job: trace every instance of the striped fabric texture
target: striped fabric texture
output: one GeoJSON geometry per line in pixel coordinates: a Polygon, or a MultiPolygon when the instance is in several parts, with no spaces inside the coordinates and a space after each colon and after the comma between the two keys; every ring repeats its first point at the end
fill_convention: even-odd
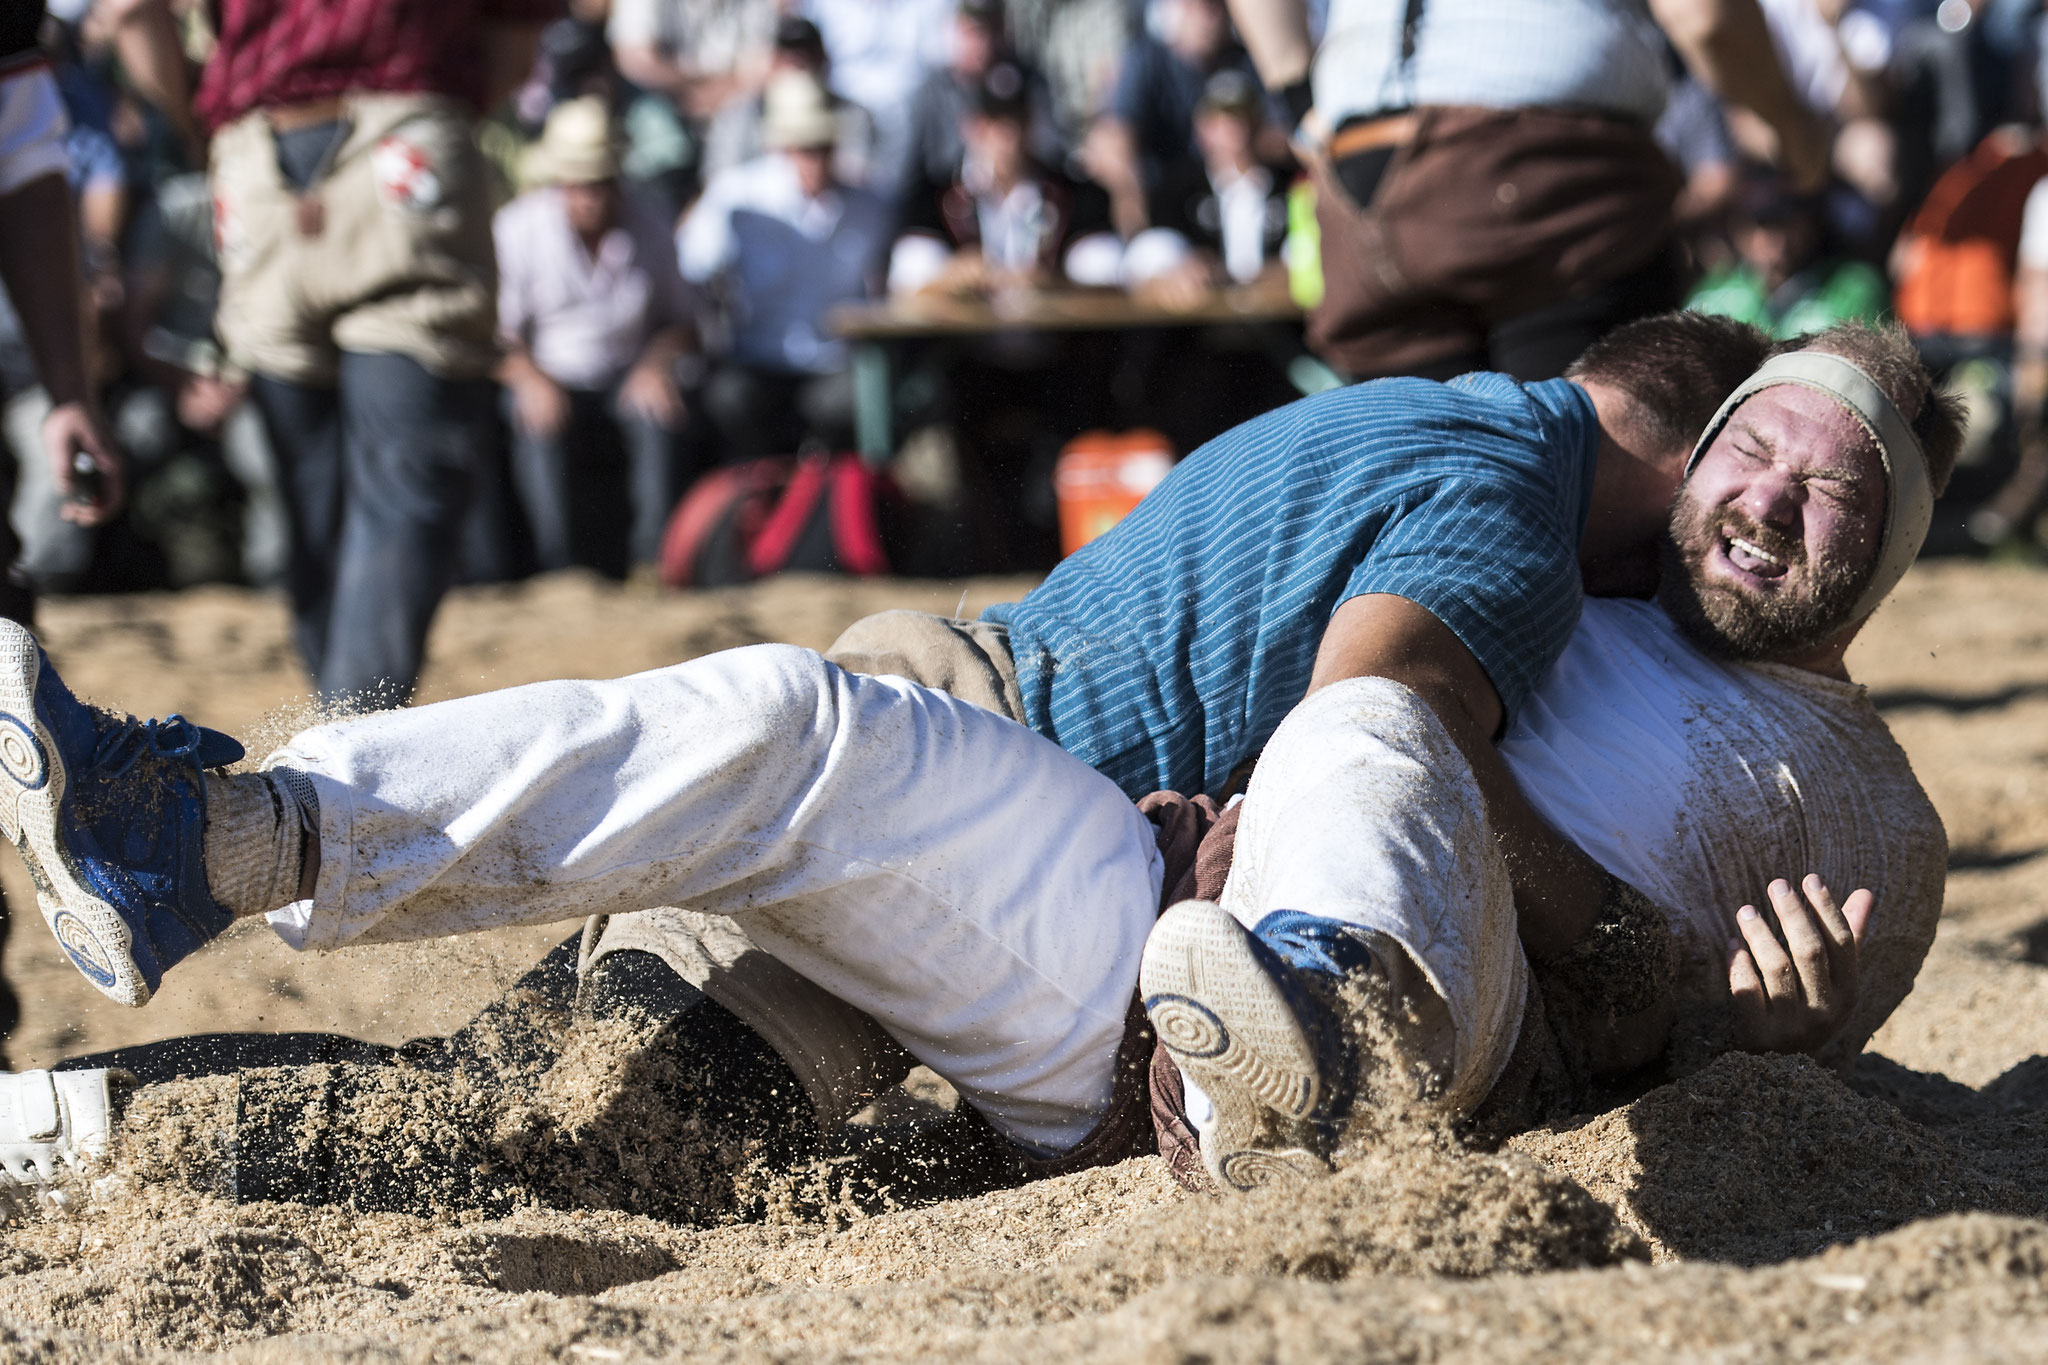
{"type": "Polygon", "coordinates": [[[1464,642],[1492,680],[1510,717],[1560,654],[1578,618],[1581,589],[1575,552],[1588,508],[1598,444],[1598,418],[1583,390],[1563,379],[1525,385],[1503,375],[1478,373],[1445,384],[1409,379],[1380,380],[1304,399],[1235,428],[1195,451],[1118,526],[1065,561],[1023,601],[991,607],[983,617],[1009,626],[1027,722],[1137,796],[1150,791],[1217,792],[1239,762],[1257,752],[1305,692],[1323,630],[1336,607],[1354,596],[1390,592],[1426,607],[1464,642]]]}

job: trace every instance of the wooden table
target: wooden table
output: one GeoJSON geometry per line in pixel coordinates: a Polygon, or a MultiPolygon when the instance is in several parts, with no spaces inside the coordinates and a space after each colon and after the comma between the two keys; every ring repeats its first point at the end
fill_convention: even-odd
{"type": "Polygon", "coordinates": [[[893,395],[889,343],[919,339],[1010,334],[1129,330],[1299,321],[1304,313],[1289,297],[1281,280],[1216,290],[1191,307],[1172,308],[1116,290],[1074,288],[1030,291],[990,298],[921,294],[839,306],[828,317],[828,327],[851,344],[855,389],[857,442],[864,457],[879,464],[893,454],[893,395]]]}

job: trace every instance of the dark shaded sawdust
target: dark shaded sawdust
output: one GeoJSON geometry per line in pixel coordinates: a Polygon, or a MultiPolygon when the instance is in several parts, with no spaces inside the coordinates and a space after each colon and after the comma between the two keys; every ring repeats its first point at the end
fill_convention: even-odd
{"type": "Polygon", "coordinates": [[[2037,1216],[2048,1211],[2048,1181],[1992,1154],[2001,1134],[2028,1141],[2044,1135],[2038,1114],[1988,1105],[1972,1127],[1937,1129],[1914,1122],[1885,1100],[1856,1093],[1832,1072],[1805,1058],[1730,1054],[1682,1081],[1654,1091],[1632,1104],[1572,1126],[1558,1125],[1513,1139],[1510,1146],[1573,1178],[1616,1209],[1662,1258],[1700,1258],[1759,1264],[1817,1252],[1830,1245],[1945,1212],[1983,1210],[2037,1216]]]}

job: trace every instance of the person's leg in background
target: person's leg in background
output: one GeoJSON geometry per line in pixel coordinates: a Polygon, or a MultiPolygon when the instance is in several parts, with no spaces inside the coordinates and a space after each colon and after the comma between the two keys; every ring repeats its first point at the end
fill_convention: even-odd
{"type": "Polygon", "coordinates": [[[798,381],[797,406],[804,425],[803,440],[821,442],[833,450],[853,449],[854,442],[855,414],[855,391],[851,369],[835,372],[804,376],[798,381]]]}
{"type": "Polygon", "coordinates": [[[631,509],[627,545],[628,562],[632,567],[656,561],[668,520],[690,473],[681,467],[679,452],[680,432],[618,402],[613,395],[607,408],[619,431],[627,464],[628,495],[631,509]]]}
{"type": "Polygon", "coordinates": [[[735,364],[718,367],[708,374],[701,390],[701,401],[710,424],[717,436],[722,460],[727,461],[793,453],[803,433],[803,420],[796,404],[801,377],[735,364]]]}
{"type": "MultiPolygon", "coordinates": [[[[573,415],[558,432],[535,432],[520,423],[515,412],[510,419],[512,479],[533,540],[536,565],[543,572],[564,568],[571,562],[569,484],[570,442],[576,427],[573,415]]],[[[510,409],[509,394],[504,405],[510,409]]]]}
{"type": "Polygon", "coordinates": [[[343,352],[339,382],[347,505],[342,518],[326,647],[317,679],[322,695],[379,697],[391,703],[408,697],[418,678],[428,626],[453,576],[478,453],[491,434],[493,388],[488,380],[441,379],[409,355],[343,352]]]}
{"type": "Polygon", "coordinates": [[[252,372],[249,393],[275,457],[289,535],[285,580],[292,611],[294,641],[310,675],[318,681],[325,663],[335,589],[334,566],[340,535],[344,494],[340,398],[335,387],[299,383],[252,372]]]}

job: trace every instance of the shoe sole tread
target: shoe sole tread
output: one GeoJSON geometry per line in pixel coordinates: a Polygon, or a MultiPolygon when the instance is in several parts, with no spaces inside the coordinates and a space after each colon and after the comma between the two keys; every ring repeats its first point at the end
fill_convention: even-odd
{"type": "Polygon", "coordinates": [[[1269,1115],[1288,1123],[1304,1123],[1314,1111],[1321,1091],[1315,1052],[1284,992],[1251,949],[1249,933],[1228,912],[1202,902],[1171,907],[1148,939],[1141,966],[1141,994],[1157,1035],[1181,1068],[1210,1099],[1217,1113],[1203,1144],[1203,1160],[1218,1183],[1240,1191],[1287,1178],[1307,1178],[1328,1174],[1328,1163],[1307,1148],[1270,1145],[1259,1140],[1274,1127],[1269,1115]]]}
{"type": "Polygon", "coordinates": [[[9,799],[0,801],[0,827],[19,850],[37,890],[38,907],[57,940],[90,983],[117,1003],[137,1007],[152,994],[132,960],[133,932],[119,914],[85,886],[58,835],[67,776],[54,739],[37,714],[35,700],[42,655],[31,634],[13,622],[0,622],[0,715],[13,723],[0,732],[0,771],[16,788],[9,799]],[[7,742],[17,736],[16,726],[40,748],[40,774],[17,761],[7,742]]]}

